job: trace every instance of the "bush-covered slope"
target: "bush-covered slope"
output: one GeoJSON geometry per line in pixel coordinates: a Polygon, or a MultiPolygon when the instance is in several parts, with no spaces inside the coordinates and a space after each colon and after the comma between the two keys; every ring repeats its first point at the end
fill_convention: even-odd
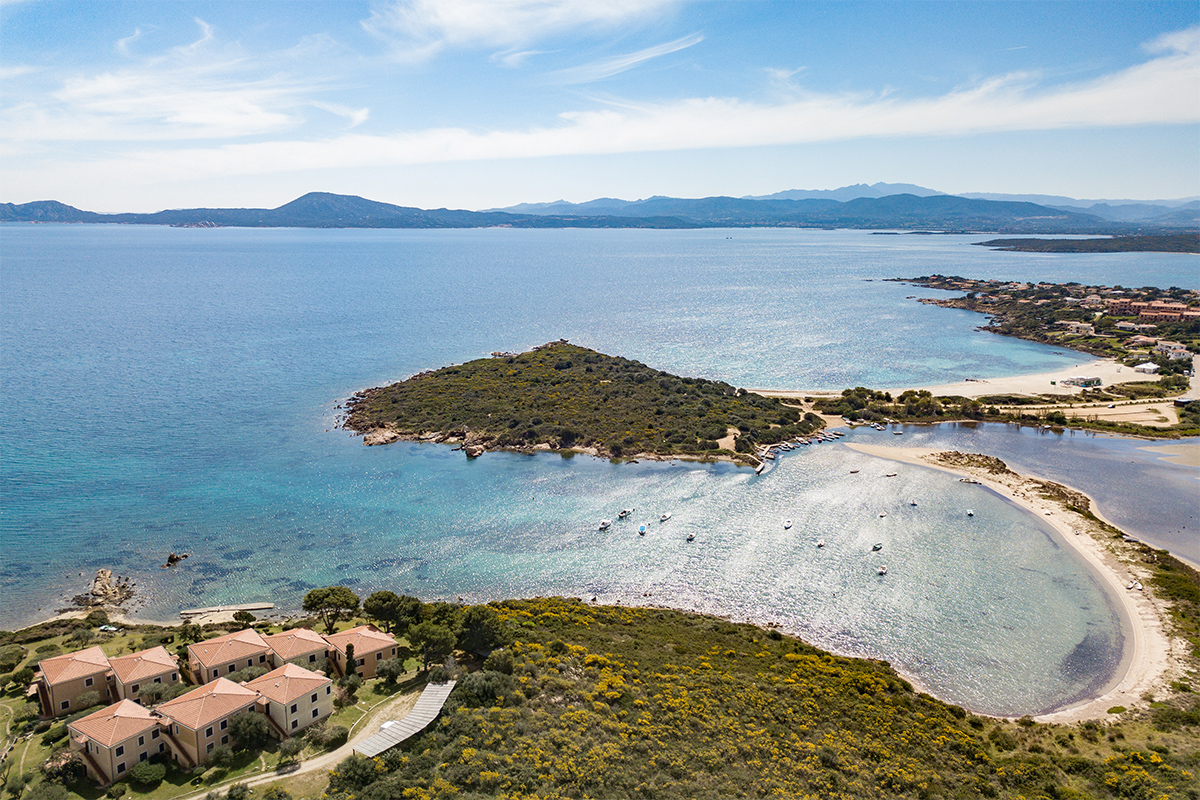
{"type": "Polygon", "coordinates": [[[774,631],[676,611],[589,606],[578,601],[555,598],[503,602],[495,605],[517,634],[512,648],[491,655],[482,670],[462,676],[438,722],[426,732],[375,759],[352,756],[331,773],[329,800],[450,797],[469,798],[709,798],[764,797],[852,798],[931,797],[1084,798],[1194,796],[1195,728],[1139,735],[1090,723],[1070,728],[982,719],[916,692],[886,664],[834,656],[774,631]]]}
{"type": "Polygon", "coordinates": [[[751,453],[757,444],[805,434],[822,425],[817,417],[805,415],[777,399],[760,396],[722,382],[676,376],[628,359],[611,356],[559,341],[522,354],[482,359],[421,374],[390,386],[366,390],[352,399],[346,427],[361,432],[385,428],[410,436],[436,433],[488,448],[522,448],[544,443],[556,447],[592,447],[603,455],[660,454],[734,454],[717,443],[733,428],[738,430],[737,451],[751,453]]]}

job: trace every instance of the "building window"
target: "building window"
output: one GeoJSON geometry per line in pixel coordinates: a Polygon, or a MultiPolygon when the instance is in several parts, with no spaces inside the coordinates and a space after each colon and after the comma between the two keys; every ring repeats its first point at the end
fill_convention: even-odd
{"type": "Polygon", "coordinates": [[[221,739],[221,745],[225,745],[229,743],[229,737],[228,735],[224,735],[221,739]]]}
{"type": "Polygon", "coordinates": [[[331,694],[331,686],[327,684],[326,689],[326,694],[327,696],[331,694]]]}
{"type": "Polygon", "coordinates": [[[395,656],[397,651],[397,649],[396,647],[392,647],[391,650],[391,655],[395,656]]]}
{"type": "Polygon", "coordinates": [[[122,756],[125,751],[124,745],[117,747],[114,752],[114,755],[118,757],[122,756]]]}
{"type": "Polygon", "coordinates": [[[220,722],[220,729],[225,731],[228,727],[228,721],[229,720],[225,719],[220,722]]]}
{"type": "Polygon", "coordinates": [[[160,732],[157,728],[153,730],[152,729],[151,738],[155,739],[159,738],[160,732]]]}
{"type": "Polygon", "coordinates": [[[383,654],[384,653],[380,652],[376,654],[376,660],[380,662],[383,658],[383,654]]]}
{"type": "Polygon", "coordinates": [[[173,727],[173,731],[175,735],[179,735],[179,728],[178,724],[174,724],[173,727]]]}
{"type": "Polygon", "coordinates": [[[310,701],[312,703],[316,703],[318,699],[318,695],[315,693],[311,696],[310,701]]]}
{"type": "Polygon", "coordinates": [[[171,675],[171,681],[174,682],[178,680],[178,673],[174,671],[171,675]]]}
{"type": "Polygon", "coordinates": [[[355,665],[358,666],[364,666],[365,664],[365,658],[358,658],[360,659],[356,659],[355,665]]]}
{"type": "Polygon", "coordinates": [[[65,700],[61,702],[61,710],[65,710],[69,709],[70,705],[70,701],[69,700],[65,700]]]}
{"type": "Polygon", "coordinates": [[[157,684],[161,684],[162,680],[162,678],[160,677],[156,677],[153,682],[157,684]]]}
{"type": "Polygon", "coordinates": [[[116,771],[117,774],[121,774],[126,770],[126,766],[125,762],[120,762],[122,763],[117,764],[116,771]]]}
{"type": "Polygon", "coordinates": [[[264,663],[266,660],[266,656],[267,655],[263,654],[259,656],[259,663],[264,663]]]}
{"type": "Polygon", "coordinates": [[[309,663],[315,663],[316,659],[316,654],[310,654],[309,657],[309,663]]]}
{"type": "Polygon", "coordinates": [[[315,708],[312,711],[312,716],[315,720],[319,715],[319,710],[315,708]]]}
{"type": "Polygon", "coordinates": [[[210,738],[214,735],[214,730],[211,726],[205,729],[205,738],[210,738]]]}
{"type": "Polygon", "coordinates": [[[144,752],[142,752],[139,757],[139,762],[148,760],[148,753],[144,752]]]}
{"type": "Polygon", "coordinates": [[[131,693],[133,694],[137,694],[140,688],[140,684],[133,684],[131,687],[131,693]]]}
{"type": "Polygon", "coordinates": [[[249,667],[253,666],[253,659],[247,659],[247,667],[249,667]]]}
{"type": "Polygon", "coordinates": [[[294,714],[297,713],[298,709],[298,704],[293,704],[290,708],[290,713],[294,714]]]}
{"type": "Polygon", "coordinates": [[[90,687],[94,685],[94,679],[89,677],[85,679],[85,685],[86,687],[90,687]]]}
{"type": "Polygon", "coordinates": [[[139,736],[138,741],[138,746],[144,746],[145,742],[145,737],[143,736],[139,736]]]}
{"type": "Polygon", "coordinates": [[[293,719],[291,723],[291,728],[295,730],[298,726],[298,719],[293,719]]]}
{"type": "Polygon", "coordinates": [[[213,669],[212,672],[212,677],[215,678],[219,676],[219,670],[217,669],[213,669]]]}
{"type": "Polygon", "coordinates": [[[165,751],[166,747],[165,743],[159,742],[158,752],[161,753],[165,751]]]}
{"type": "Polygon", "coordinates": [[[210,742],[207,746],[206,748],[206,752],[210,753],[214,750],[215,744],[210,742]]]}
{"type": "MultiPolygon", "coordinates": [[[[232,673],[236,671],[236,667],[235,664],[232,664],[228,665],[228,673],[232,674],[232,673]]],[[[248,666],[250,666],[249,663],[248,666]]]]}

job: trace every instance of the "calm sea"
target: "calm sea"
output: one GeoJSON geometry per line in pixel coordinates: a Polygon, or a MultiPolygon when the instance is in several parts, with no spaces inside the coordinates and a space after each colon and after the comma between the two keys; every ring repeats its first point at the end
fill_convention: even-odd
{"type": "MultiPolygon", "coordinates": [[[[1123,635],[1110,598],[1040,522],[995,496],[930,470],[898,468],[831,444],[789,455],[761,479],[727,465],[637,464],[491,453],[471,463],[446,447],[403,444],[371,449],[333,427],[339,403],[356,390],[500,350],[520,350],[558,337],[667,370],[749,386],[830,388],[929,384],[1067,367],[1081,356],[977,331],[983,316],[921,305],[911,298],[939,294],[882,279],[933,273],[1016,279],[1197,286],[1194,256],[1131,254],[1085,256],[991,253],[962,236],[881,236],[847,231],[341,231],[0,225],[0,393],[0,626],[24,625],[65,605],[99,566],[138,580],[140,616],[169,620],[183,607],[265,599],[293,609],[308,588],[334,583],[468,601],[556,593],[614,602],[668,605],[781,624],[830,649],[889,660],[946,698],[983,711],[1024,714],[1061,705],[1109,681],[1120,657],[1123,635]],[[599,534],[596,521],[636,505],[634,520],[599,534]],[[174,571],[157,568],[171,551],[192,554],[174,571]]],[[[1125,441],[1084,435],[1052,437],[996,425],[912,429],[902,442],[993,452],[1021,468],[1091,491],[1107,515],[1144,538],[1194,547],[1196,470],[1169,464],[1125,441]],[[1132,480],[1140,503],[1129,513],[1128,488],[1132,480]]],[[[852,437],[889,445],[894,437],[859,431],[852,437]]]]}

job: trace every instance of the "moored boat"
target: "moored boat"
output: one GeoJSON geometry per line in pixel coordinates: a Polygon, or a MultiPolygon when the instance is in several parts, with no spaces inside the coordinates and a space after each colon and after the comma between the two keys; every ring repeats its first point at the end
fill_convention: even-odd
{"type": "Polygon", "coordinates": [[[881,550],[884,546],[882,542],[878,542],[873,545],[872,550],[873,552],[881,550]]]}
{"type": "Polygon", "coordinates": [[[612,523],[612,521],[608,519],[602,519],[599,524],[598,530],[604,531],[609,529],[612,523]]]}
{"type": "Polygon", "coordinates": [[[660,522],[664,522],[670,519],[673,513],[670,512],[665,512],[660,517],[660,522]]]}
{"type": "Polygon", "coordinates": [[[877,570],[877,574],[881,575],[886,575],[888,571],[887,564],[883,565],[880,565],[877,570]]]}
{"type": "Polygon", "coordinates": [[[790,529],[794,522],[790,519],[786,519],[783,523],[783,529],[790,529]]]}

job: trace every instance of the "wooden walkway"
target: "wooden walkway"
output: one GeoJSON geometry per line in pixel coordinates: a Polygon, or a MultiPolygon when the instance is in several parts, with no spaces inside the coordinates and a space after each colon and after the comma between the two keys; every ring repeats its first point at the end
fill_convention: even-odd
{"type": "Polygon", "coordinates": [[[456,682],[450,681],[440,684],[428,684],[413,708],[402,720],[384,722],[379,732],[364,739],[353,747],[354,752],[372,758],[402,742],[421,731],[436,719],[456,682]]]}

